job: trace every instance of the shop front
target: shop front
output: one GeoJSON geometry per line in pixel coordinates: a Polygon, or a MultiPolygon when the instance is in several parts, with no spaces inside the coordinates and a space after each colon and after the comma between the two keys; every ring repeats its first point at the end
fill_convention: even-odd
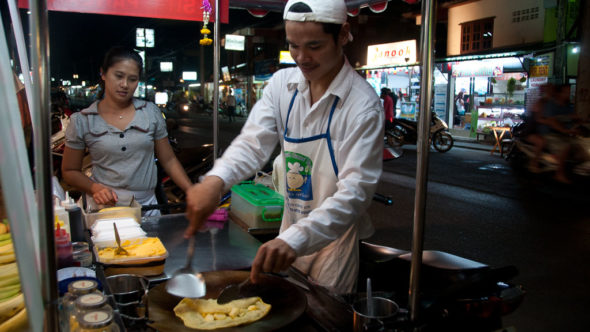
{"type": "MultiPolygon", "coordinates": [[[[416,40],[403,41],[369,46],[367,52],[367,65],[357,69],[364,75],[368,83],[373,87],[377,94],[381,94],[381,89],[387,87],[396,98],[395,117],[416,120],[418,115],[420,99],[420,86],[421,68],[416,62],[416,40]]],[[[438,116],[447,119],[447,103],[448,73],[444,73],[436,66],[434,74],[435,91],[434,96],[434,109],[438,116]]]]}
{"type": "Polygon", "coordinates": [[[402,41],[368,46],[367,51],[367,65],[357,69],[363,72],[367,81],[374,89],[379,96],[382,88],[388,88],[395,102],[394,111],[396,117],[400,117],[414,119],[419,99],[419,87],[420,67],[416,65],[416,40],[402,41]]]}
{"type": "Polygon", "coordinates": [[[447,61],[442,64],[441,68],[450,74],[448,99],[453,102],[449,102],[448,121],[455,135],[478,138],[490,134],[493,127],[510,127],[521,122],[525,111],[526,93],[528,82],[528,74],[523,65],[524,58],[514,53],[507,56],[495,55],[488,55],[478,59],[459,61],[447,61]]]}

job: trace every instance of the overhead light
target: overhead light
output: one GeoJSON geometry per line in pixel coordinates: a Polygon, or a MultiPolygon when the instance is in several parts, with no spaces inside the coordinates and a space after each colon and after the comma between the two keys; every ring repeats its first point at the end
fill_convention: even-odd
{"type": "Polygon", "coordinates": [[[579,52],[579,48],[580,47],[576,46],[572,48],[572,53],[577,54],[579,52]]]}

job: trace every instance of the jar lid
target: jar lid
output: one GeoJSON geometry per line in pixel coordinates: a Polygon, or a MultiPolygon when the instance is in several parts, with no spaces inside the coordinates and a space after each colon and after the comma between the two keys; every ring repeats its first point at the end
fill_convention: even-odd
{"type": "Polygon", "coordinates": [[[68,286],[68,291],[79,295],[82,294],[86,294],[94,291],[98,288],[98,284],[97,281],[86,279],[81,279],[83,280],[78,280],[71,282],[68,286]]]}
{"type": "Polygon", "coordinates": [[[98,292],[94,292],[82,295],[76,299],[76,307],[82,310],[97,309],[105,305],[107,298],[102,293],[98,292]]]}
{"type": "Polygon", "coordinates": [[[89,251],[89,246],[87,242],[72,242],[72,246],[73,250],[74,253],[84,251],[89,251]]]}
{"type": "Polygon", "coordinates": [[[113,315],[112,310],[104,309],[97,310],[89,311],[83,313],[79,316],[77,318],[80,327],[90,329],[101,328],[107,326],[111,324],[113,319],[113,315]]]}

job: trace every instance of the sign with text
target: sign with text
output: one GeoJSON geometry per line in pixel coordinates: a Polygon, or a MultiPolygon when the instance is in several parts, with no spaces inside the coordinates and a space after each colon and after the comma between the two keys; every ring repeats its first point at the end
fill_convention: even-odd
{"type": "Polygon", "coordinates": [[[408,64],[416,63],[416,40],[405,41],[368,46],[367,59],[367,66],[405,65],[408,64]]]}
{"type": "MultiPolygon", "coordinates": [[[[48,10],[69,12],[99,14],[155,18],[194,21],[203,21],[202,0],[98,0],[47,0],[47,6],[48,10]]],[[[221,23],[228,23],[229,13],[229,0],[220,0],[220,10],[219,15],[221,23]]],[[[29,8],[28,4],[29,0],[18,0],[18,6],[21,8],[29,8]]],[[[210,16],[210,22],[213,22],[215,18],[214,11],[210,16]]]]}
{"type": "Polygon", "coordinates": [[[235,35],[227,34],[225,37],[225,49],[227,50],[244,51],[245,49],[245,36],[239,35],[235,35]]]}
{"type": "Polygon", "coordinates": [[[535,66],[530,66],[530,76],[533,77],[548,77],[549,75],[549,66],[547,65],[533,65],[535,66]]]}
{"type": "Polygon", "coordinates": [[[548,77],[529,77],[529,87],[532,88],[538,88],[548,83],[548,77]]]}
{"type": "Polygon", "coordinates": [[[452,64],[452,77],[475,77],[479,76],[488,77],[497,77],[503,75],[503,67],[502,65],[492,61],[464,61],[452,64]]]}

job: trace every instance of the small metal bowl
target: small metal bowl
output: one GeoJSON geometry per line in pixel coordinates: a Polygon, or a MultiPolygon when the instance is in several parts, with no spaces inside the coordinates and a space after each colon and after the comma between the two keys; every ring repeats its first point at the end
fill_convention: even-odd
{"type": "Polygon", "coordinates": [[[149,280],[143,276],[132,274],[122,274],[120,275],[115,275],[107,277],[106,280],[110,290],[117,304],[124,304],[134,302],[141,302],[142,298],[147,292],[149,288],[149,280]]]}

